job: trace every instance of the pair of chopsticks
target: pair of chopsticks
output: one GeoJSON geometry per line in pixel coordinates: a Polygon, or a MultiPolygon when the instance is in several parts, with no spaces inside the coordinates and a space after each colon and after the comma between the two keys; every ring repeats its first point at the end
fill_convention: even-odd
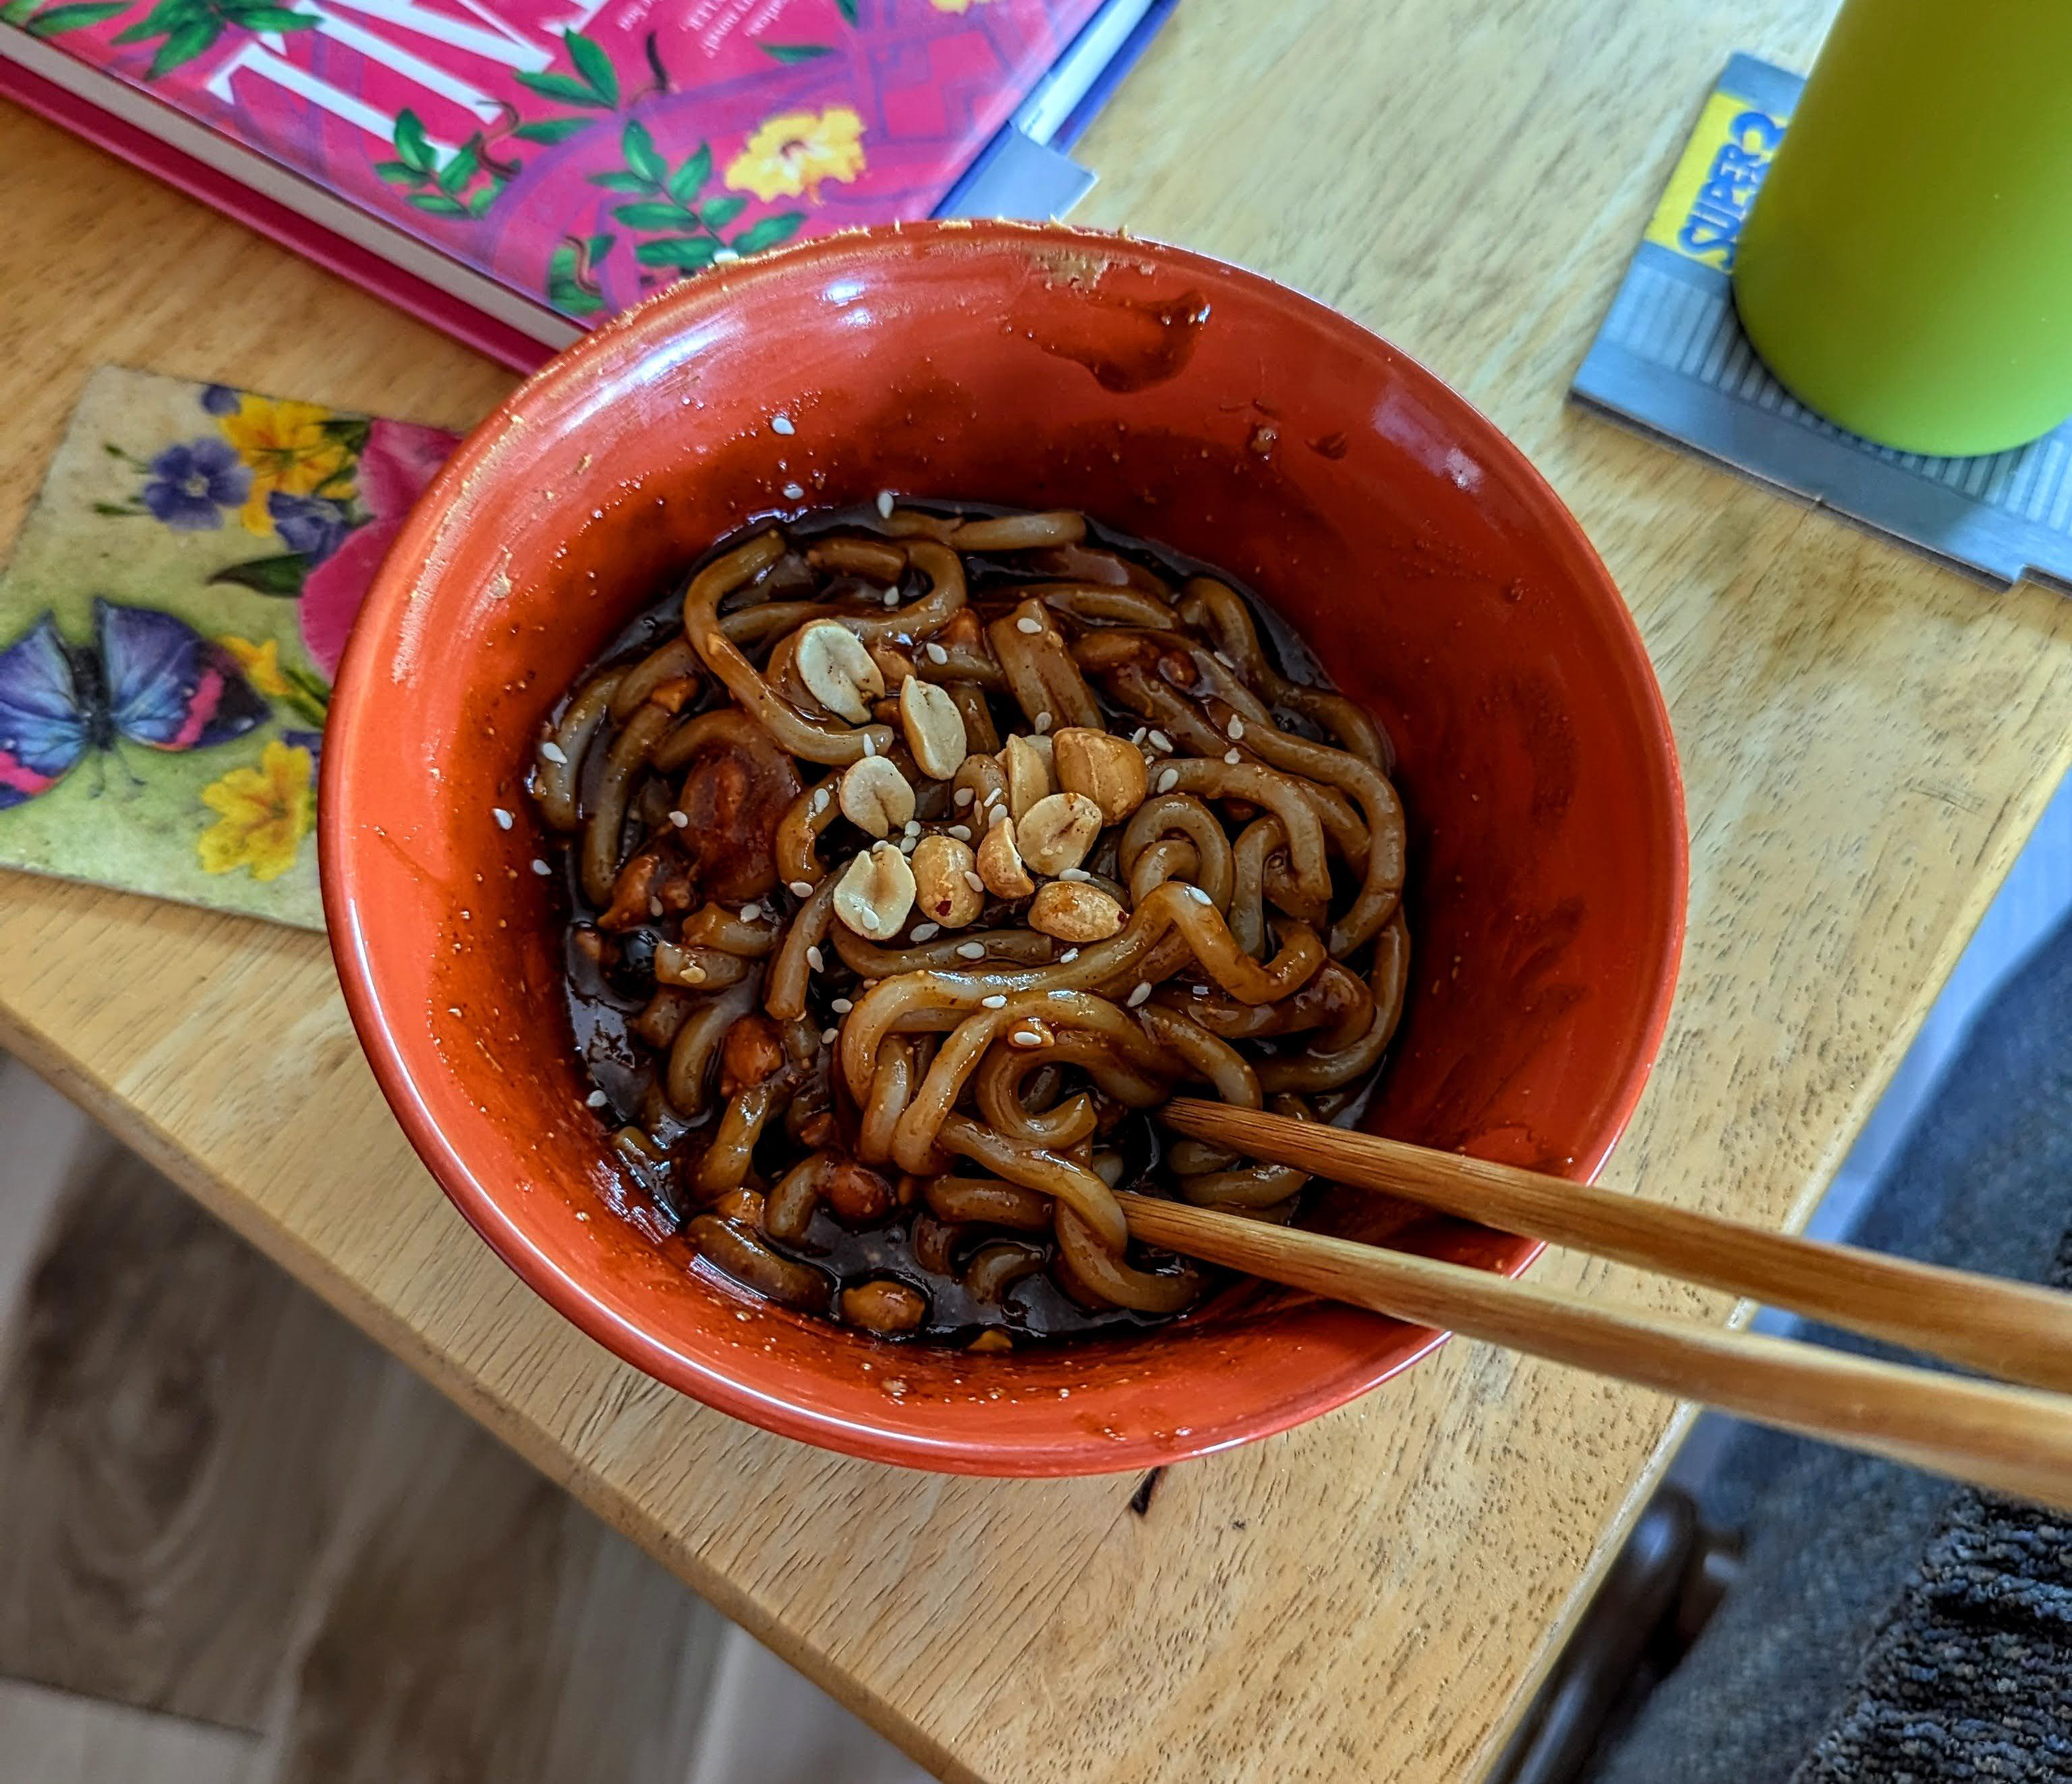
{"type": "Polygon", "coordinates": [[[1250,1110],[1181,1098],[1162,1112],[1166,1124],[1193,1137],[1347,1186],[1392,1194],[1443,1212],[1739,1295],[2029,1386],[2006,1387],[1860,1358],[1799,1342],[1698,1326],[1457,1265],[1153,1198],[1121,1195],[1132,1234],[1153,1244],[1323,1296],[1707,1404],[1749,1419],[2072,1511],[2072,1295],[1784,1235],[1520,1169],[1250,1110]]]}

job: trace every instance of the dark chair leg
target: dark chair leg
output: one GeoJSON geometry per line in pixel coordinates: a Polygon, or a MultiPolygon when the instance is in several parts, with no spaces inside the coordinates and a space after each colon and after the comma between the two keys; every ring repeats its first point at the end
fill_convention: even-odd
{"type": "Polygon", "coordinates": [[[1683,1657],[1730,1588],[1740,1567],[1740,1537],[1704,1525],[1692,1498],[1679,1488],[1664,1488],[1655,1495],[1636,1524],[1604,1584],[1490,1776],[1489,1784],[1576,1784],[1608,1736],[1626,1724],[1651,1690],[1683,1657]]]}

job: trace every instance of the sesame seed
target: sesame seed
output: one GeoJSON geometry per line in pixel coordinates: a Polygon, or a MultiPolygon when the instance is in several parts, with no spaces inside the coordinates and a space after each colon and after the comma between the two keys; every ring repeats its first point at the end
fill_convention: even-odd
{"type": "Polygon", "coordinates": [[[1004,804],[990,808],[988,815],[989,826],[1007,823],[1010,819],[1010,812],[1004,804]]]}
{"type": "Polygon", "coordinates": [[[1179,778],[1177,770],[1169,768],[1161,772],[1156,783],[1155,791],[1161,793],[1170,791],[1177,785],[1179,778]]]}
{"type": "Polygon", "coordinates": [[[967,870],[964,876],[967,883],[972,890],[982,893],[985,890],[985,882],[976,872],[967,870]]]}
{"type": "Polygon", "coordinates": [[[837,1014],[847,1014],[855,1008],[853,1001],[846,997],[837,997],[832,1001],[830,1008],[837,1014]]]}
{"type": "Polygon", "coordinates": [[[460,1006],[448,1006],[448,1013],[452,1016],[458,1017],[462,1016],[463,1013],[460,1006]]]}
{"type": "Polygon", "coordinates": [[[917,943],[922,943],[934,939],[940,931],[940,925],[930,922],[915,925],[911,932],[911,939],[917,943]]]}
{"type": "Polygon", "coordinates": [[[499,828],[508,832],[512,828],[513,818],[511,812],[501,808],[492,808],[492,816],[499,828]]]}
{"type": "Polygon", "coordinates": [[[794,896],[803,898],[810,897],[814,889],[810,882],[802,880],[795,880],[788,883],[788,889],[794,896]]]}
{"type": "Polygon", "coordinates": [[[1196,998],[1202,998],[1207,997],[1209,988],[1205,984],[1197,984],[1190,986],[1190,994],[1196,998]]]}
{"type": "Polygon", "coordinates": [[[1226,752],[1223,758],[1225,764],[1231,766],[1239,765],[1242,760],[1241,752],[1234,748],[1226,752]]]}
{"type": "Polygon", "coordinates": [[[558,765],[565,765],[569,759],[565,752],[556,742],[550,739],[541,742],[538,753],[545,759],[558,765]]]}
{"type": "Polygon", "coordinates": [[[1040,634],[1043,629],[1042,623],[1034,618],[1024,615],[1016,620],[1017,630],[1023,634],[1033,635],[1040,634]]]}
{"type": "Polygon", "coordinates": [[[867,730],[862,734],[862,751],[865,757],[871,757],[875,755],[875,742],[871,733],[867,730]]]}
{"type": "Polygon", "coordinates": [[[1189,884],[1186,888],[1190,898],[1206,906],[1213,902],[1210,896],[1201,886],[1189,884]]]}
{"type": "Polygon", "coordinates": [[[668,814],[668,821],[674,826],[679,828],[687,828],[690,821],[687,814],[680,810],[672,810],[668,814]]]}
{"type": "Polygon", "coordinates": [[[903,836],[898,845],[902,854],[910,856],[914,853],[920,839],[915,836],[903,836]]]}
{"type": "Polygon", "coordinates": [[[1043,1036],[1037,1032],[1018,1030],[1010,1034],[1009,1038],[1011,1045],[1026,1048],[1033,1048],[1043,1044],[1043,1036]]]}
{"type": "Polygon", "coordinates": [[[543,877],[546,877],[551,874],[552,869],[549,863],[544,859],[535,857],[530,864],[532,870],[535,874],[543,877]]]}
{"type": "Polygon", "coordinates": [[[840,1030],[836,1027],[830,1027],[822,1031],[821,1039],[824,1044],[832,1046],[839,1038],[840,1030]]]}
{"type": "Polygon", "coordinates": [[[1240,717],[1234,715],[1229,720],[1226,728],[1227,734],[1232,741],[1242,739],[1245,729],[1243,721],[1240,717]]]}
{"type": "Polygon", "coordinates": [[[713,259],[715,264],[723,264],[738,261],[741,257],[738,251],[730,249],[722,249],[714,252],[713,259]]]}
{"type": "Polygon", "coordinates": [[[893,492],[887,491],[879,492],[876,499],[876,506],[881,516],[889,518],[894,507],[894,497],[893,492]]]}
{"type": "Polygon", "coordinates": [[[1004,1007],[1007,1000],[1005,994],[996,993],[989,996],[980,1000],[982,1007],[990,1009],[998,1009],[1004,1007]]]}
{"type": "Polygon", "coordinates": [[[816,813],[826,810],[831,797],[828,790],[824,787],[816,791],[812,804],[812,810],[816,813]]]}
{"type": "Polygon", "coordinates": [[[1059,958],[1061,964],[1069,964],[1078,957],[1080,951],[1077,946],[1067,949],[1059,958]]]}
{"type": "Polygon", "coordinates": [[[968,807],[972,804],[975,797],[975,793],[972,788],[967,787],[957,788],[953,794],[953,804],[959,808],[968,807]]]}
{"type": "Polygon", "coordinates": [[[973,833],[968,826],[960,824],[948,827],[947,834],[953,839],[968,843],[973,833]]]}
{"type": "Polygon", "coordinates": [[[788,482],[782,487],[782,493],[787,499],[796,500],[804,497],[805,492],[802,486],[795,482],[788,482]]]}
{"type": "Polygon", "coordinates": [[[1148,733],[1148,739],[1154,748],[1162,752],[1170,753],[1175,748],[1171,739],[1162,730],[1153,729],[1148,733]]]}
{"type": "Polygon", "coordinates": [[[884,605],[888,607],[896,606],[899,598],[897,586],[886,589],[882,593],[882,599],[884,605]]]}
{"type": "Polygon", "coordinates": [[[773,417],[770,424],[773,432],[783,436],[791,436],[796,432],[794,425],[787,416],[780,413],[773,417]]]}
{"type": "Polygon", "coordinates": [[[751,902],[741,906],[739,915],[742,922],[753,923],[758,920],[763,914],[759,904],[751,902]]]}
{"type": "Polygon", "coordinates": [[[817,972],[824,970],[825,965],[824,955],[817,945],[809,945],[804,953],[810,969],[817,972]]]}
{"type": "Polygon", "coordinates": [[[605,1107],[609,1100],[602,1090],[593,1090],[586,1099],[587,1105],[594,1108],[605,1107]]]}
{"type": "Polygon", "coordinates": [[[1235,670],[1237,666],[1232,659],[1220,649],[1215,649],[1211,652],[1216,660],[1227,668],[1235,670]]]}
{"type": "Polygon", "coordinates": [[[651,897],[648,902],[648,907],[651,916],[658,919],[664,915],[664,908],[659,897],[651,897]]]}
{"type": "Polygon", "coordinates": [[[1152,987],[1149,982],[1140,982],[1130,993],[1127,1001],[1127,1007],[1134,1008],[1140,1006],[1148,1000],[1151,995],[1152,987]]]}
{"type": "Polygon", "coordinates": [[[1046,710],[1036,714],[1034,721],[1034,730],[1038,735],[1046,734],[1050,730],[1053,721],[1051,713],[1046,710]]]}
{"type": "Polygon", "coordinates": [[[984,803],[985,807],[989,808],[997,804],[1002,798],[1002,793],[998,788],[988,791],[984,803]]]}
{"type": "Polygon", "coordinates": [[[909,820],[902,825],[902,834],[908,836],[919,836],[922,827],[918,820],[909,820]]]}
{"type": "Polygon", "coordinates": [[[1084,869],[1075,866],[1063,868],[1057,877],[1062,880],[1073,882],[1085,882],[1092,877],[1084,869]]]}
{"type": "Polygon", "coordinates": [[[986,951],[983,944],[975,942],[967,942],[957,945],[956,952],[960,956],[969,960],[976,960],[983,957],[986,951]]]}
{"type": "Polygon", "coordinates": [[[948,660],[948,654],[946,649],[938,643],[930,641],[924,647],[925,653],[931,662],[938,665],[946,664],[948,660]]]}
{"type": "Polygon", "coordinates": [[[587,1212],[578,1211],[575,1218],[580,1222],[588,1223],[590,1217],[587,1212]]]}

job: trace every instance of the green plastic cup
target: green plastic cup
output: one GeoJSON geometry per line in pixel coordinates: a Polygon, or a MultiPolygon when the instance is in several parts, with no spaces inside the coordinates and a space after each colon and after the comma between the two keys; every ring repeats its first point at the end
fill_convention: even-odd
{"type": "Polygon", "coordinates": [[[1847,0],[1830,33],[1742,232],[1734,271],[1736,299],[1748,337],[1775,375],[1800,401],[1843,427],[1898,450],[1944,456],[1994,453],[2033,440],[2072,415],[2072,0],[1999,0],[1971,6],[1946,0],[1847,0]]]}

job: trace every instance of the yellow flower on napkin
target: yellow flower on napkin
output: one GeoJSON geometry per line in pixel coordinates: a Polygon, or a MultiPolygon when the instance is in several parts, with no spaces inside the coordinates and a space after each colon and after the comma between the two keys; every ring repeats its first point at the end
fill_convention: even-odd
{"type": "Polygon", "coordinates": [[[265,744],[260,767],[234,768],[201,791],[202,802],[220,816],[197,840],[197,853],[204,870],[215,875],[249,866],[255,880],[270,882],[293,866],[301,838],[309,832],[313,820],[312,760],[309,750],[272,740],[265,744]]]}
{"type": "Polygon", "coordinates": [[[279,665],[278,640],[269,639],[261,645],[236,635],[224,635],[217,640],[235,657],[255,691],[270,698],[286,698],[292,691],[279,665]]]}
{"type": "Polygon", "coordinates": [[[837,105],[816,113],[805,111],[782,113],[767,119],[750,137],[739,155],[727,167],[723,179],[728,187],[750,191],[763,201],[804,194],[817,203],[819,185],[828,179],[853,182],[867,165],[861,142],[862,121],[855,109],[837,105]]]}
{"type": "Polygon", "coordinates": [[[336,482],[352,462],[347,446],[324,430],[331,412],[322,406],[303,402],[244,395],[236,410],[220,418],[220,430],[253,473],[251,487],[240,513],[244,525],[253,534],[263,536],[274,530],[267,498],[276,491],[288,495],[310,495],[321,490],[336,497],[352,494],[350,482],[336,482]]]}

